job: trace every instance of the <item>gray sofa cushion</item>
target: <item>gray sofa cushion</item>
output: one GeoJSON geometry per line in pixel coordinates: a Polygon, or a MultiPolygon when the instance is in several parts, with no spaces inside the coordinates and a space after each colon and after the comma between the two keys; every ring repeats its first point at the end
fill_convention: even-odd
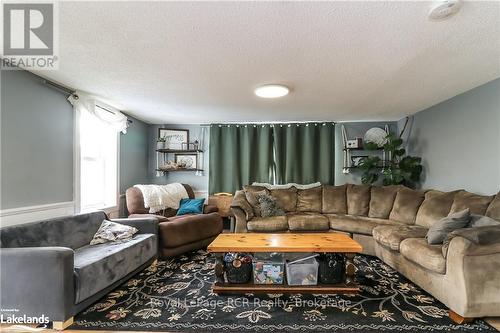
{"type": "Polygon", "coordinates": [[[74,250],[90,243],[94,235],[99,228],[103,220],[107,218],[104,212],[99,211],[86,214],[81,214],[73,216],[68,216],[30,223],[6,227],[1,229],[0,234],[0,245],[2,248],[25,247],[48,247],[52,246],[61,247],[67,247],[74,250]]]}
{"type": "Polygon", "coordinates": [[[432,245],[438,244],[442,244],[447,235],[451,232],[458,229],[463,228],[467,226],[470,220],[470,211],[468,208],[459,212],[453,213],[442,219],[430,227],[428,231],[426,236],[428,243],[432,245]]]}
{"type": "Polygon", "coordinates": [[[424,238],[409,238],[404,240],[400,244],[400,253],[407,259],[431,271],[441,274],[445,274],[446,270],[446,260],[442,254],[442,245],[429,245],[424,238]]]}
{"type": "Polygon", "coordinates": [[[312,214],[302,214],[299,213],[288,216],[288,223],[290,231],[329,231],[329,222],[328,218],[323,215],[311,213],[312,214]]]}
{"type": "Polygon", "coordinates": [[[157,250],[156,245],[156,236],[151,234],[140,234],[135,236],[132,240],[124,243],[110,243],[95,245],[87,245],[75,250],[74,261],[75,285],[75,303],[79,303],[130,273],[156,255],[157,250]]]}
{"type": "Polygon", "coordinates": [[[473,227],[471,228],[478,227],[493,226],[500,225],[500,221],[498,221],[490,217],[481,215],[473,214],[471,214],[471,218],[469,223],[467,227],[473,227]]]}
{"type": "Polygon", "coordinates": [[[378,243],[395,251],[399,251],[400,244],[404,239],[411,238],[422,238],[426,236],[428,229],[420,226],[398,225],[381,225],[373,229],[373,237],[378,243]]]}
{"type": "Polygon", "coordinates": [[[372,236],[372,232],[374,228],[380,225],[395,224],[397,223],[390,220],[384,219],[380,219],[365,217],[349,215],[337,214],[326,214],[330,222],[330,229],[337,230],[352,233],[368,235],[372,236]]]}

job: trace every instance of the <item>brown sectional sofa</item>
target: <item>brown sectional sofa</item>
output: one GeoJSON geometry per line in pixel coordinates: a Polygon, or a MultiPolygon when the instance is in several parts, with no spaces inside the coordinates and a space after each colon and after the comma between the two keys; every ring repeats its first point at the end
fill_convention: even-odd
{"type": "Polygon", "coordinates": [[[403,186],[388,186],[382,187],[347,184],[340,186],[324,185],[320,187],[305,190],[289,189],[269,190],[259,186],[246,186],[244,191],[237,191],[232,204],[232,208],[236,221],[235,232],[339,232],[348,233],[363,246],[363,253],[378,257],[424,289],[462,317],[500,316],[500,237],[485,244],[477,244],[466,237],[453,237],[446,248],[441,245],[428,245],[425,237],[429,227],[450,213],[469,208],[471,213],[488,216],[500,222],[500,192],[495,196],[482,196],[462,190],[449,192],[412,190],[403,186]],[[286,215],[266,218],[256,217],[256,212],[250,204],[245,193],[265,191],[274,197],[285,211],[286,215]]]}

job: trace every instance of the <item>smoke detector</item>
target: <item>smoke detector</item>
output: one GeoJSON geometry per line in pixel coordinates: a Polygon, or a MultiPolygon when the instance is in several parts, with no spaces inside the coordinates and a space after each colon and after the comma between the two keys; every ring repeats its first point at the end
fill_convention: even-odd
{"type": "Polygon", "coordinates": [[[462,5],[462,0],[441,0],[443,1],[436,2],[429,12],[429,19],[434,21],[443,20],[448,18],[456,14],[460,9],[462,5]]]}

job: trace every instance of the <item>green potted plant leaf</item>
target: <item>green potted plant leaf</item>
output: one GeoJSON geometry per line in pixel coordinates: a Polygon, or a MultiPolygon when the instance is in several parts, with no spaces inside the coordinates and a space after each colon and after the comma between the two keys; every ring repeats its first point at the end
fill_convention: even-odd
{"type": "Polygon", "coordinates": [[[421,157],[406,156],[406,150],[402,148],[403,140],[399,137],[392,133],[388,133],[385,144],[381,147],[369,142],[364,145],[367,150],[383,149],[387,158],[384,162],[381,158],[374,156],[365,158],[361,161],[359,166],[363,173],[361,179],[364,184],[372,184],[382,177],[383,185],[397,185],[401,184],[410,187],[414,187],[419,182],[422,171],[421,157]]]}
{"type": "Polygon", "coordinates": [[[164,137],[161,137],[157,139],[157,149],[165,149],[166,147],[165,148],[166,141],[164,137]]]}

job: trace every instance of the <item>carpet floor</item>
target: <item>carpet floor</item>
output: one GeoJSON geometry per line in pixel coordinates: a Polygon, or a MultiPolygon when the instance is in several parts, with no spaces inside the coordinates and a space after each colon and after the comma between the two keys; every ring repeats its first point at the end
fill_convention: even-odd
{"type": "Polygon", "coordinates": [[[298,294],[286,295],[278,294],[217,296],[211,292],[211,285],[214,280],[214,259],[204,251],[197,251],[165,261],[159,261],[136,276],[78,315],[70,329],[154,331],[239,332],[264,332],[268,331],[291,332],[398,332],[402,331],[417,332],[498,332],[482,320],[477,320],[470,324],[456,326],[448,317],[448,308],[375,257],[356,255],[355,262],[358,268],[357,279],[361,287],[361,293],[357,295],[306,295],[298,294]]]}

